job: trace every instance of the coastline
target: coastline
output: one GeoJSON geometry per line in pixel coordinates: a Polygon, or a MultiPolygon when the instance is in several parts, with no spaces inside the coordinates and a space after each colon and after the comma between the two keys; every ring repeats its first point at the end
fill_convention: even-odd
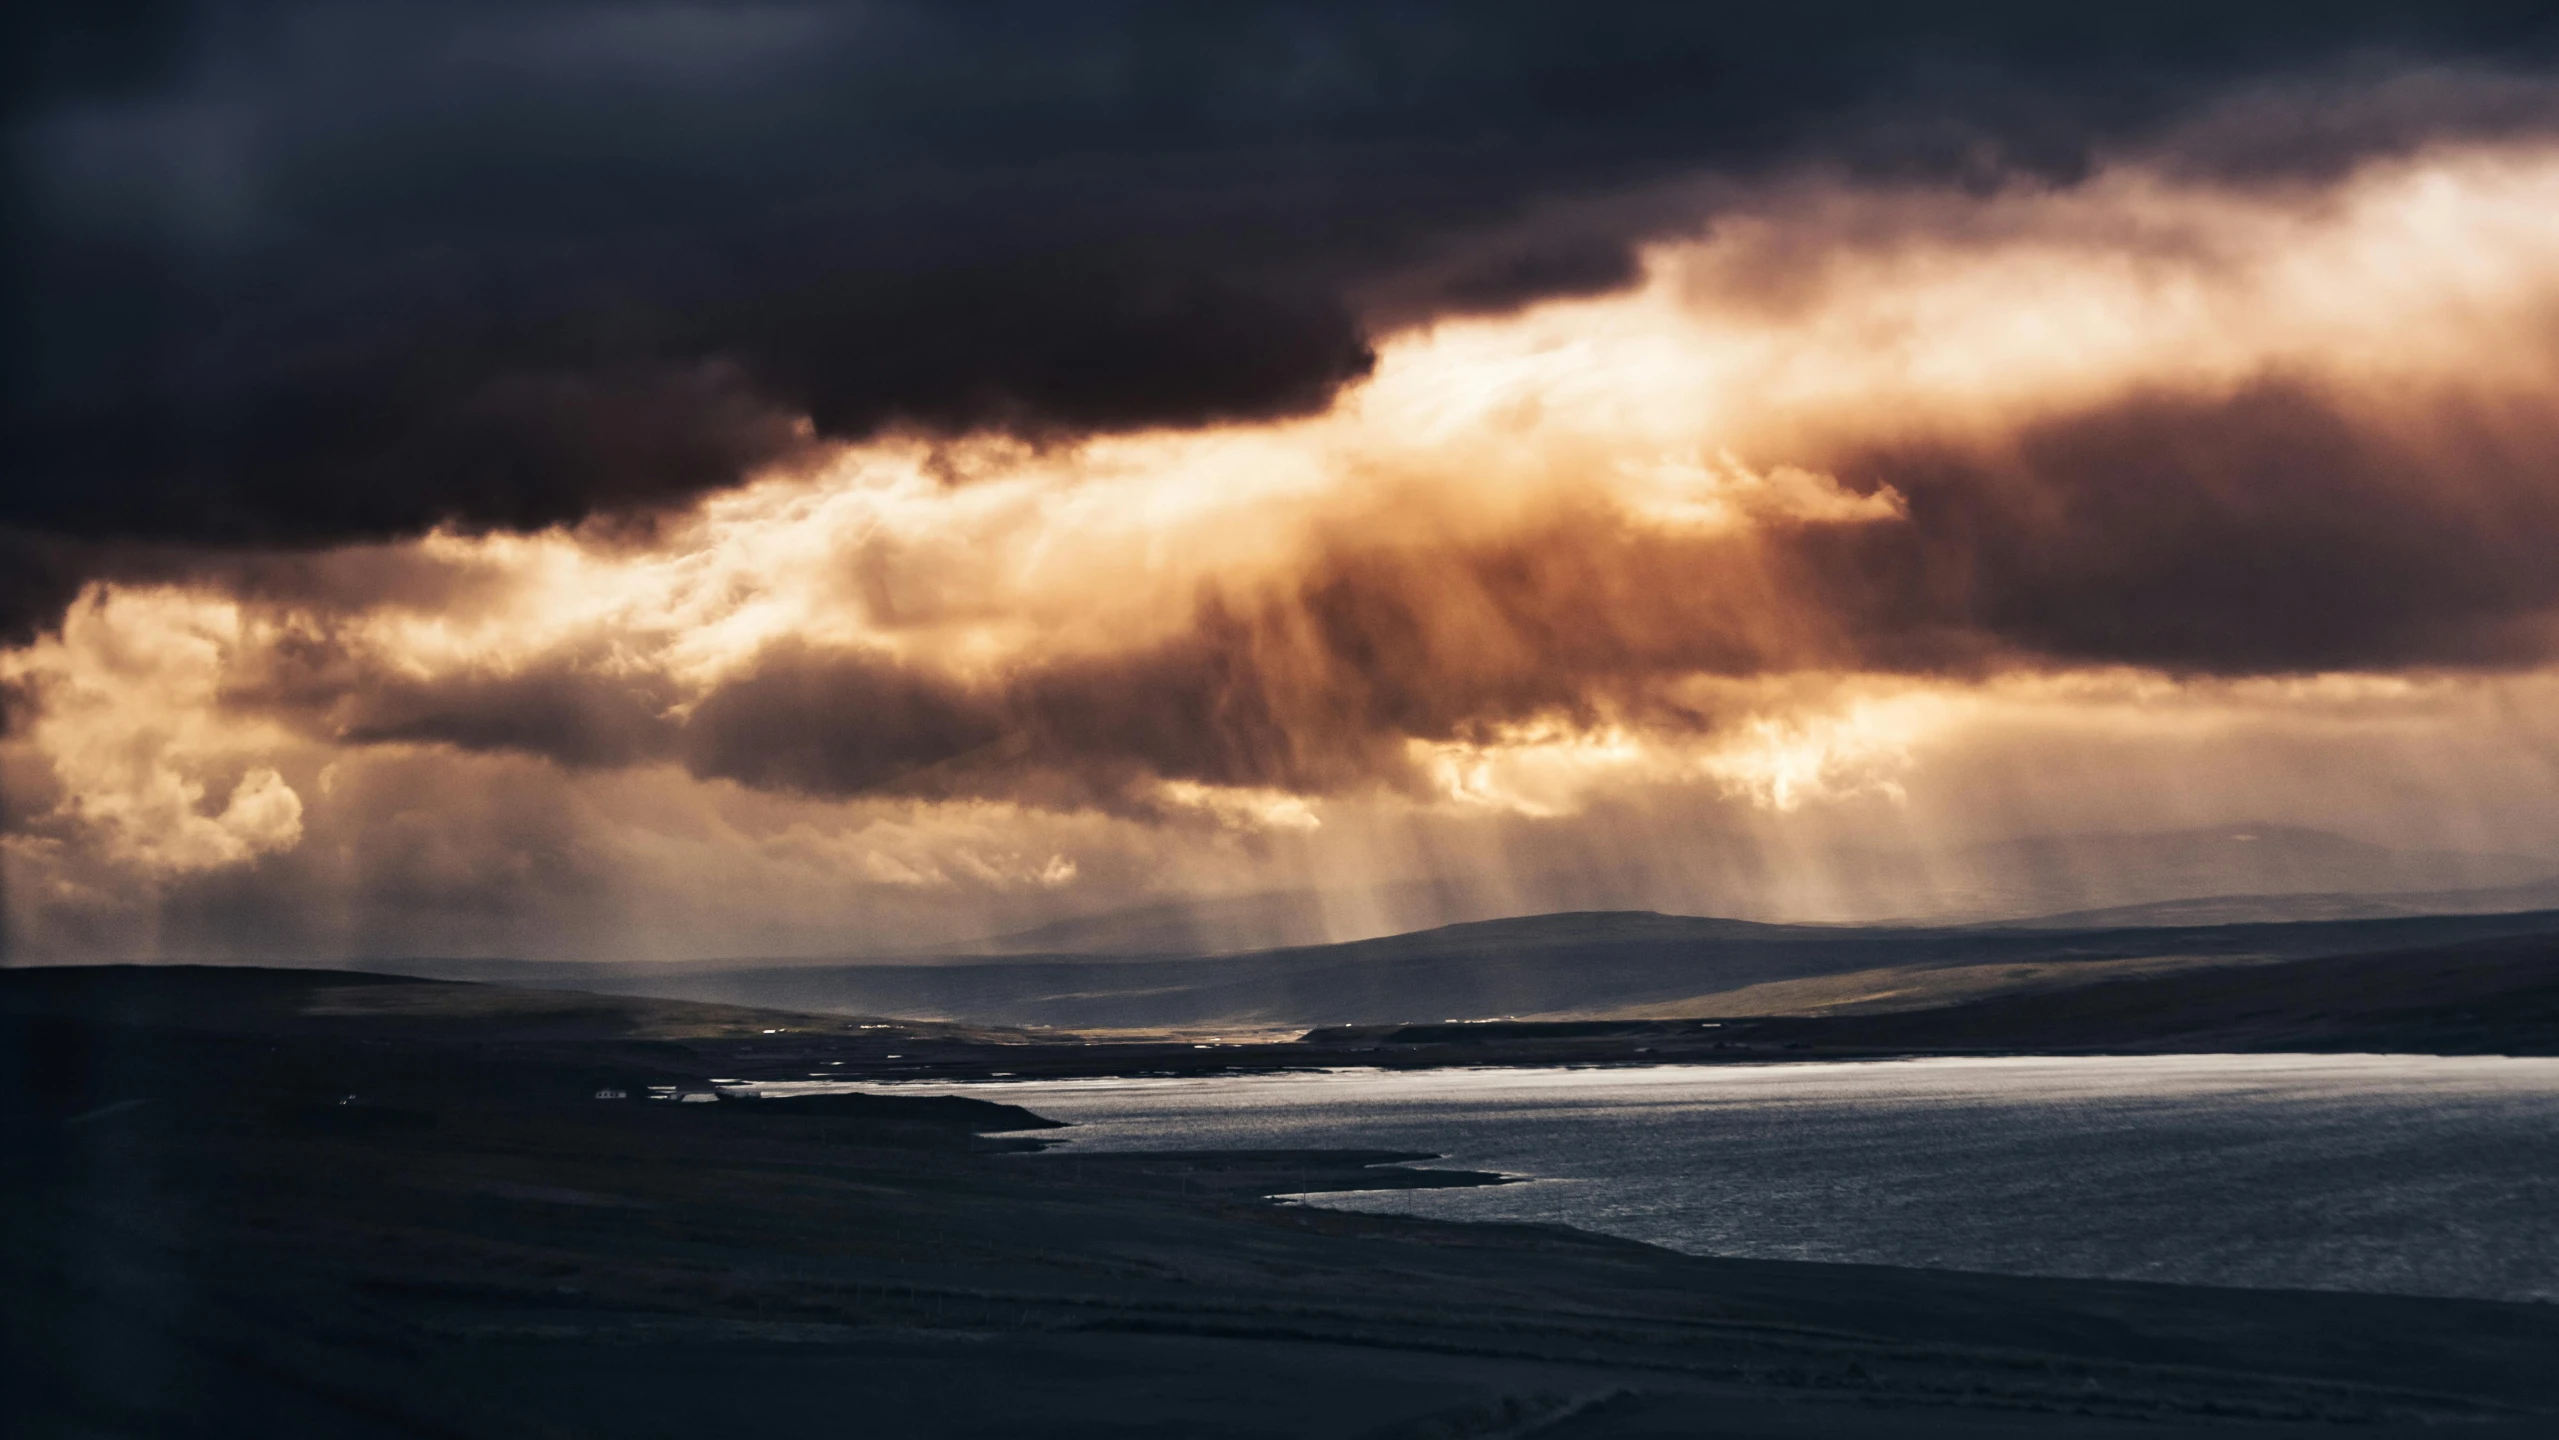
{"type": "Polygon", "coordinates": [[[2210,1422],[2235,1435],[2344,1422],[2376,1435],[2459,1420],[2480,1436],[2542,1434],[2559,1414],[2559,1307],[1708,1259],[1554,1226],[1446,1223],[1270,1203],[1311,1180],[1375,1184],[1375,1152],[1029,1158],[1040,1120],[1013,1107],[891,1096],[829,1114],[754,1103],[683,1105],[593,1099],[607,1081],[733,1073],[739,1048],[782,1041],[772,1017],[449,987],[441,1012],[407,989],[350,1007],[343,977],[248,972],[117,979],[44,998],[16,972],[0,979],[0,1022],[27,1065],[10,1097],[5,1254],[13,1433],[260,1427],[316,1435],[799,1435],[856,1414],[887,1435],[1490,1436],[1629,1437],[1680,1433],[1700,1415],[1764,1436],[2101,1436],[2210,1422]]]}

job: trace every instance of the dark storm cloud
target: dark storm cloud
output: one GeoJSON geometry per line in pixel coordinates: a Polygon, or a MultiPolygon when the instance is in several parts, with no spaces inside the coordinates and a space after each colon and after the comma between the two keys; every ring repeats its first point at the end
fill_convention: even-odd
{"type": "Polygon", "coordinates": [[[2340,395],[2309,383],[2266,379],[2229,396],[2138,394],[2035,423],[1986,447],[1935,447],[1844,459],[1843,475],[1896,488],[1908,501],[1909,523],[1825,537],[1810,559],[1830,594],[1876,593],[1899,614],[1933,614],[2017,652],[2063,663],[2135,664],[2186,672],[2240,674],[2536,663],[2552,658],[2559,593],[2559,422],[2544,395],[2340,395]]]}
{"type": "Polygon", "coordinates": [[[84,579],[100,572],[99,547],[53,537],[0,528],[0,647],[16,646],[31,638],[35,628],[56,618],[75,596],[84,579]]]}
{"type": "MultiPolygon", "coordinates": [[[[0,741],[11,740],[32,724],[41,707],[33,685],[22,679],[0,680],[0,741]]],[[[9,786],[0,785],[0,831],[5,831],[8,818],[17,812],[8,809],[9,786]]]]}
{"type": "MultiPolygon", "coordinates": [[[[1367,371],[1378,325],[1619,284],[1647,231],[1696,219],[1674,203],[1570,206],[1686,175],[1814,161],[1866,172],[1981,180],[2022,169],[2067,176],[2104,143],[2137,143],[2254,87],[2358,65],[2439,62],[2535,71],[2559,32],[2546,4],[2348,1],[2315,6],[1951,4],[1448,6],[554,4],[291,4],[35,7],[14,36],[0,527],[48,538],[299,545],[401,535],[434,524],[533,526],[687,498],[806,443],[897,424],[1049,434],[1306,412],[1367,371]]],[[[2361,128],[2251,123],[2243,148],[2192,131],[2198,163],[2250,170],[2317,165],[2443,130],[2540,123],[2534,104],[2416,86],[2361,128]]],[[[17,566],[1,597],[20,622],[59,607],[78,558],[17,566]]]]}
{"type": "Polygon", "coordinates": [[[591,659],[554,656],[523,670],[442,676],[433,681],[368,677],[327,706],[339,739],[348,744],[441,743],[469,750],[531,752],[573,767],[622,767],[659,758],[668,750],[672,728],[665,714],[678,698],[674,687],[660,675],[622,676],[591,659]]]}
{"type": "Polygon", "coordinates": [[[282,547],[216,548],[174,541],[84,540],[0,528],[0,648],[25,644],[40,624],[58,616],[90,579],[134,585],[178,585],[221,592],[250,602],[336,613],[369,608],[428,610],[466,616],[503,595],[506,577],[487,561],[436,553],[404,543],[350,544],[321,550],[282,547]]]}
{"type": "Polygon", "coordinates": [[[940,675],[870,654],[832,654],[792,641],[766,648],[743,674],[722,685],[692,711],[683,741],[686,761],[695,774],[766,788],[821,794],[847,794],[871,790],[967,755],[1003,738],[998,700],[940,675]]]}

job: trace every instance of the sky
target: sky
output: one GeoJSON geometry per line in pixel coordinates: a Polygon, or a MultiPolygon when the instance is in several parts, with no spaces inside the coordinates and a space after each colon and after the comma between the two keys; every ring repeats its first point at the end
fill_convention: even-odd
{"type": "Polygon", "coordinates": [[[278,4],[38,5],[11,22],[0,517],[0,951],[14,960],[480,955],[583,959],[891,953],[1131,905],[1310,889],[1347,937],[1416,918],[1374,897],[1455,883],[1476,912],[1614,905],[1818,920],[1927,911],[1930,860],[2016,837],[2258,823],[2315,827],[2384,844],[2559,858],[2559,19],[2527,3],[1574,5],[278,4]]]}

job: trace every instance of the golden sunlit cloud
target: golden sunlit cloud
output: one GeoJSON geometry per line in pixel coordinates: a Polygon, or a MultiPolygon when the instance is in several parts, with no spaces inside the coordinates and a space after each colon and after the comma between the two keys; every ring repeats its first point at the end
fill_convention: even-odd
{"type": "Polygon", "coordinates": [[[60,633],[27,650],[0,655],[0,681],[31,684],[39,711],[28,738],[49,760],[62,791],[61,812],[95,834],[107,856],[151,873],[195,871],[235,864],[300,842],[303,802],[266,759],[290,738],[269,722],[232,715],[220,704],[227,673],[242,645],[257,643],[234,602],[170,591],[95,593],[69,611],[60,633]]]}

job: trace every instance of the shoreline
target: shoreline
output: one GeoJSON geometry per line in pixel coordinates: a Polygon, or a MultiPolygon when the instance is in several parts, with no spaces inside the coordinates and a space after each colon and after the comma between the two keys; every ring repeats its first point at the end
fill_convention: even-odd
{"type": "MultiPolygon", "coordinates": [[[[772,1013],[303,973],[139,973],[0,980],[0,1044],[21,1057],[0,1130],[0,1305],[11,1433],[280,1433],[658,1440],[805,1435],[854,1414],[893,1435],[1066,1434],[1488,1436],[1555,1419],[1573,1437],[1676,1434],[1698,1414],[1762,1437],[2113,1437],[2210,1422],[2231,1436],[2299,1434],[2302,1422],[2353,1423],[2375,1437],[2457,1420],[2479,1438],[2544,1434],[2559,1416],[2559,1307],[2509,1302],[2235,1289],[1696,1256],[1562,1226],[1411,1219],[1269,1200],[1323,1176],[1373,1186],[1380,1151],[1032,1154],[1052,1128],[1023,1108],[970,1097],[842,1096],[852,1104],[599,1102],[594,1091],[738,1074],[759,1047],[801,1046],[772,1013]]],[[[932,1045],[1023,1059],[988,1033],[827,1019],[843,1060],[932,1045]]]]}
{"type": "Polygon", "coordinates": [[[1365,1070],[1188,1079],[930,1082],[865,1087],[867,1093],[962,1095],[1011,1103],[1070,1124],[1043,1137],[1056,1155],[1166,1155],[1212,1147],[1387,1146],[1439,1155],[1417,1167],[1494,1173],[1514,1183],[1407,1196],[1408,1181],[1329,1179],[1305,1204],[1460,1221],[1511,1220],[1565,1224],[1699,1255],[1802,1259],[2003,1274],[2546,1302],[2559,1298],[2559,1269],[2547,1263],[2548,1226],[2525,1197],[2546,1192],[2546,1174],[2522,1159],[2559,1138],[2542,1116],[2559,1090],[2559,1061],[2485,1057],[2181,1055],[1702,1067],[1533,1068],[1430,1072],[1365,1070]],[[2433,1207],[2400,1199],[2403,1185],[2453,1173],[2470,1177],[2448,1230],[2433,1207]],[[2019,1166],[2042,1156],[2058,1167],[2047,1181],[2019,1191],[2019,1166]],[[2309,1219],[2330,1209],[2358,1217],[2335,1228],[2309,1219]],[[2082,1126],[2114,1138],[2083,1142],[2082,1126]]]}

